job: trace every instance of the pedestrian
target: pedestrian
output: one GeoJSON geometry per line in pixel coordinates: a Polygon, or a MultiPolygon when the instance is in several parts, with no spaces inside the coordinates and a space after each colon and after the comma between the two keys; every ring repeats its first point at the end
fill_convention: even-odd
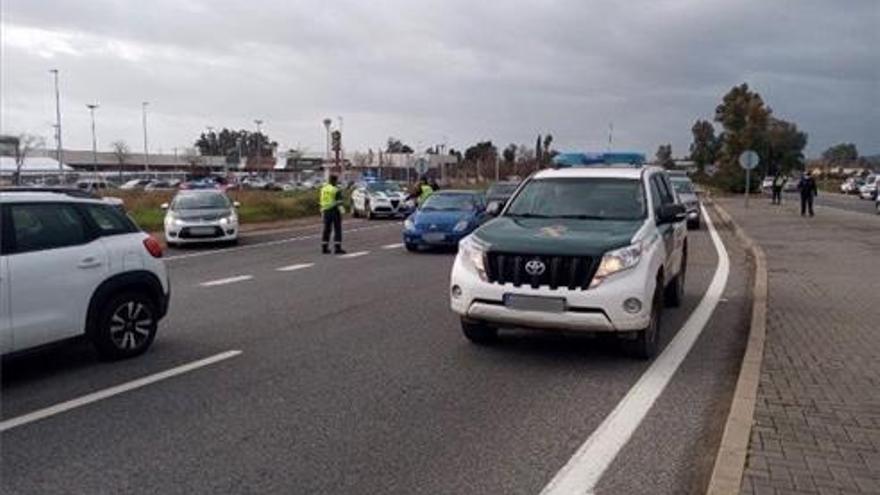
{"type": "Polygon", "coordinates": [[[772,204],[781,204],[781,194],[785,181],[781,174],[777,172],[774,178],[771,186],[772,192],[772,204]]]}
{"type": "Polygon", "coordinates": [[[419,182],[407,198],[407,200],[413,199],[416,200],[418,205],[422,205],[434,191],[431,185],[429,185],[428,180],[426,176],[422,176],[419,182]]]}
{"type": "Polygon", "coordinates": [[[432,178],[429,184],[433,191],[434,192],[435,192],[441,189],[436,179],[432,178]]]}
{"type": "Polygon", "coordinates": [[[338,179],[336,175],[331,175],[328,182],[320,188],[319,203],[323,221],[322,250],[322,254],[330,254],[329,246],[331,229],[333,233],[334,249],[334,254],[346,254],[342,247],[342,191],[337,187],[338,179]]]}
{"type": "Polygon", "coordinates": [[[808,212],[810,217],[814,217],[814,210],[813,206],[814,202],[814,197],[818,194],[816,182],[811,173],[812,172],[806,171],[800,180],[798,186],[800,192],[801,204],[801,216],[805,216],[808,212]]]}

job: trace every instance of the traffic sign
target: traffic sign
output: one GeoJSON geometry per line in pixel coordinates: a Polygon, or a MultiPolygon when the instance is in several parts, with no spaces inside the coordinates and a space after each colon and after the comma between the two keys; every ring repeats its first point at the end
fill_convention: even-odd
{"type": "Polygon", "coordinates": [[[425,158],[420,158],[416,160],[415,166],[416,170],[419,175],[423,175],[427,172],[428,168],[428,162],[425,158]]]}
{"type": "Polygon", "coordinates": [[[758,165],[760,161],[760,157],[755,151],[751,150],[746,150],[741,153],[738,159],[738,161],[741,167],[746,170],[752,170],[758,165]]]}

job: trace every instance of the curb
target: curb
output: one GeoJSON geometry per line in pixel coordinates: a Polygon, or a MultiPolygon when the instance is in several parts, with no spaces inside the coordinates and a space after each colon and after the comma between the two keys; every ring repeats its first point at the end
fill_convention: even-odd
{"type": "Polygon", "coordinates": [[[766,333],[768,290],[768,273],[765,253],[757,243],[746,234],[743,230],[721,206],[714,202],[709,202],[722,222],[730,226],[738,239],[754,259],[754,278],[752,290],[752,310],[749,336],[731,406],[706,493],[710,495],[739,495],[746,461],[760,376],[766,333]]]}

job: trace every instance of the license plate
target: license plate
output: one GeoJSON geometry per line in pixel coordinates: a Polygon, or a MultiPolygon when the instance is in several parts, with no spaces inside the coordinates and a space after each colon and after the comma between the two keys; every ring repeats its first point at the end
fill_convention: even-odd
{"type": "Polygon", "coordinates": [[[215,227],[190,227],[190,234],[196,236],[207,236],[214,235],[215,231],[215,227]]]}
{"type": "Polygon", "coordinates": [[[566,300],[562,298],[531,296],[512,294],[504,294],[504,303],[506,307],[513,309],[528,311],[555,312],[564,312],[566,308],[566,300]]]}
{"type": "Polygon", "coordinates": [[[427,242],[441,242],[445,240],[446,236],[442,233],[427,233],[423,235],[423,240],[427,242]]]}

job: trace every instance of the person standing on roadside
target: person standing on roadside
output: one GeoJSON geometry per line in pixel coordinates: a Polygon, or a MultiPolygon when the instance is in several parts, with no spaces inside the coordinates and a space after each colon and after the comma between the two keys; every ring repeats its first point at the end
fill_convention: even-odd
{"type": "Polygon", "coordinates": [[[415,187],[411,193],[407,198],[407,200],[414,199],[417,203],[419,205],[423,204],[431,194],[433,194],[434,190],[428,182],[427,176],[421,176],[419,183],[415,187]]]}
{"type": "Polygon", "coordinates": [[[801,204],[801,216],[805,216],[808,212],[810,217],[814,217],[814,197],[818,194],[816,181],[812,176],[811,172],[806,171],[800,180],[798,186],[800,192],[801,204]]]}
{"type": "Polygon", "coordinates": [[[774,178],[771,186],[772,194],[772,204],[781,204],[781,194],[785,181],[782,175],[778,171],[774,178]]]}
{"type": "Polygon", "coordinates": [[[322,250],[322,254],[330,254],[329,246],[331,229],[333,233],[334,249],[334,254],[346,254],[342,247],[342,191],[337,187],[338,179],[336,175],[331,175],[327,183],[320,189],[319,198],[319,204],[323,221],[322,250]]]}

